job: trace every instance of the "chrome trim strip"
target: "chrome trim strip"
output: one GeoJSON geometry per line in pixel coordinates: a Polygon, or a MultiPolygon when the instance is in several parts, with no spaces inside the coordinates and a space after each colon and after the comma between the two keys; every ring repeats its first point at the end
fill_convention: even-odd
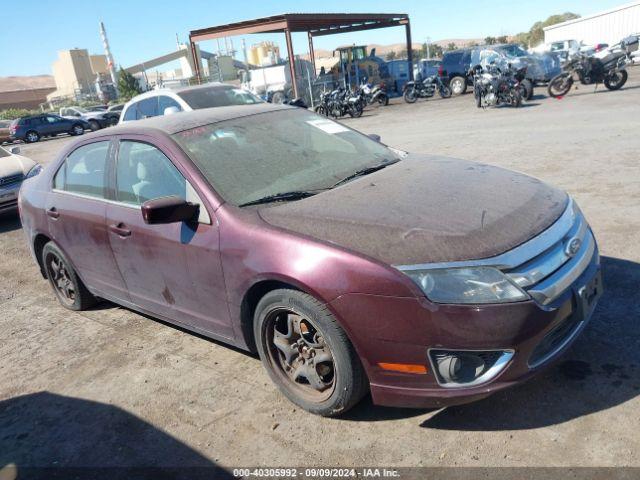
{"type": "Polygon", "coordinates": [[[527,291],[535,300],[544,305],[550,303],[569,287],[588,267],[595,253],[596,248],[594,236],[589,229],[586,240],[581,249],[571,262],[567,264],[569,268],[565,272],[561,271],[547,278],[533,288],[527,291]]]}
{"type": "Polygon", "coordinates": [[[433,372],[439,386],[450,389],[474,387],[483,384],[487,383],[497,376],[507,365],[513,357],[515,353],[515,351],[511,349],[479,349],[475,350],[471,349],[450,349],[439,347],[427,349],[427,355],[433,372]],[[437,369],[437,365],[434,364],[431,354],[432,350],[440,351],[443,350],[447,350],[453,352],[488,352],[497,351],[502,353],[494,365],[482,375],[472,382],[466,383],[441,383],[437,369]]]}
{"type": "Polygon", "coordinates": [[[528,241],[513,249],[494,257],[473,260],[407,265],[396,265],[395,268],[401,271],[406,272],[431,269],[458,268],[477,266],[492,266],[501,269],[513,269],[536,257],[564,238],[574,224],[579,211],[570,196],[565,210],[558,220],[543,232],[528,241]]]}
{"type": "Polygon", "coordinates": [[[59,194],[63,194],[71,196],[100,202],[115,205],[126,207],[138,210],[141,209],[141,205],[134,205],[112,200],[80,193],[67,191],[53,188],[51,191],[59,194]]]}
{"type": "Polygon", "coordinates": [[[574,257],[567,255],[566,250],[567,243],[574,238],[579,238],[583,243],[589,226],[581,214],[577,219],[576,223],[561,242],[557,243],[548,251],[520,266],[516,270],[505,273],[507,276],[520,287],[528,287],[537,283],[552,274],[574,257]]]}

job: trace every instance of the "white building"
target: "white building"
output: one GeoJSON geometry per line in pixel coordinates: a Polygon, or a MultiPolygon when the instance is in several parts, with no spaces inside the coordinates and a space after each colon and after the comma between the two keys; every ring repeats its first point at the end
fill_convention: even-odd
{"type": "Polygon", "coordinates": [[[546,44],[558,41],[575,39],[582,42],[586,45],[592,45],[598,43],[616,44],[629,35],[640,33],[640,1],[635,1],[605,11],[557,24],[544,28],[546,44]]]}

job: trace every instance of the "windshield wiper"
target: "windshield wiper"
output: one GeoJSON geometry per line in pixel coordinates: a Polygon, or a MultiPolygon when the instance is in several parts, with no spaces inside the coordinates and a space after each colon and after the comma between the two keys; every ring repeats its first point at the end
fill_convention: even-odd
{"type": "Polygon", "coordinates": [[[396,163],[400,160],[394,160],[386,162],[373,166],[367,167],[359,170],[335,183],[331,188],[334,188],[343,184],[358,177],[367,175],[375,172],[387,167],[388,166],[396,163]]]}
{"type": "Polygon", "coordinates": [[[270,195],[246,202],[239,205],[239,207],[243,207],[248,206],[268,203],[280,201],[285,201],[296,200],[306,198],[317,194],[321,190],[303,190],[297,191],[284,192],[270,195]]]}

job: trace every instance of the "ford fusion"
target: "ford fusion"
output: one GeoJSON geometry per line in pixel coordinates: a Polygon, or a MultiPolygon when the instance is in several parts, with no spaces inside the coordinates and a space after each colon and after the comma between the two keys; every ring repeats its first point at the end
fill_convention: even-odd
{"type": "Polygon", "coordinates": [[[291,401],[311,412],[327,416],[340,415],[370,391],[374,404],[393,406],[437,407],[473,401],[528,379],[563,354],[587,324],[602,290],[598,249],[590,227],[575,202],[563,192],[530,177],[490,166],[442,157],[407,154],[325,118],[298,108],[262,104],[201,110],[129,123],[85,136],[66,148],[42,173],[23,182],[18,206],[32,254],[62,305],[73,310],[87,309],[102,298],[247,350],[257,351],[270,378],[291,401]]]}

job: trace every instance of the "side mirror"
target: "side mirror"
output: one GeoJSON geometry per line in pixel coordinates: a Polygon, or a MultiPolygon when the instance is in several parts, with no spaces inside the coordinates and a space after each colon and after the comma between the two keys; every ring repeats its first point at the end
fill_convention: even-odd
{"type": "Polygon", "coordinates": [[[9,151],[11,154],[15,154],[16,155],[20,153],[20,147],[16,146],[14,146],[10,148],[9,151]]]}
{"type": "Polygon", "coordinates": [[[166,108],[165,108],[163,112],[163,115],[169,115],[173,114],[181,112],[179,111],[181,110],[177,107],[175,106],[171,106],[166,108]]]}
{"type": "Polygon", "coordinates": [[[379,143],[381,142],[381,136],[377,134],[369,134],[368,137],[375,141],[379,143]]]}
{"type": "Polygon", "coordinates": [[[199,205],[188,202],[176,196],[170,196],[149,200],[143,203],[141,207],[142,215],[146,224],[164,224],[196,221],[199,213],[199,205]]]}

